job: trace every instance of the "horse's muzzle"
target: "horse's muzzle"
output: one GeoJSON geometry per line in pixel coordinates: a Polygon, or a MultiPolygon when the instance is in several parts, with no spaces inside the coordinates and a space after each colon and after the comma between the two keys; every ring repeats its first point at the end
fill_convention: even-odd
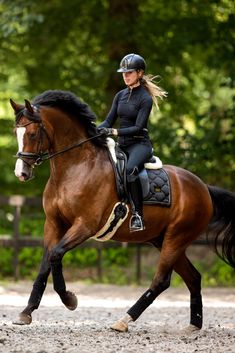
{"type": "Polygon", "coordinates": [[[15,176],[22,182],[28,181],[34,178],[33,167],[33,166],[27,163],[23,160],[21,159],[17,159],[15,167],[15,176]]]}

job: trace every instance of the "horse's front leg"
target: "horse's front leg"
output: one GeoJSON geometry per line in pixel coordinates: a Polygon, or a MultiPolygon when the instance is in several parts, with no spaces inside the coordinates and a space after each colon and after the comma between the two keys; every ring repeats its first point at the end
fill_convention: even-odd
{"type": "Polygon", "coordinates": [[[33,285],[33,288],[30,295],[27,306],[19,315],[19,320],[14,322],[16,324],[24,325],[29,324],[32,322],[32,317],[31,315],[33,311],[39,307],[44,291],[46,287],[48,277],[50,273],[50,266],[48,252],[49,251],[45,250],[38,275],[33,285]]]}
{"type": "Polygon", "coordinates": [[[66,233],[60,242],[51,250],[50,255],[50,262],[53,280],[54,290],[57,292],[65,306],[70,310],[75,310],[77,306],[77,299],[75,294],[69,291],[67,291],[65,282],[63,274],[62,261],[64,255],[67,251],[72,249],[76,246],[82,243],[91,236],[85,235],[89,231],[84,226],[75,224],[66,233]],[[83,234],[82,236],[79,234],[83,234]]]}
{"type": "Polygon", "coordinates": [[[62,261],[63,256],[65,253],[63,246],[63,242],[61,242],[56,246],[54,247],[51,253],[50,260],[53,282],[54,290],[57,292],[65,306],[70,310],[75,310],[77,306],[77,299],[75,294],[71,292],[66,290],[66,286],[63,274],[62,261]]]}

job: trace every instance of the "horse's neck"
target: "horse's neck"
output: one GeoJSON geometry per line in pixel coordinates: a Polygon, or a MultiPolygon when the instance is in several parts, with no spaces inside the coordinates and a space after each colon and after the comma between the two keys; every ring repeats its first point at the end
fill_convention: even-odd
{"type": "Polygon", "coordinates": [[[69,118],[66,114],[59,110],[54,108],[45,108],[45,106],[42,110],[42,115],[46,128],[46,130],[50,140],[50,153],[53,154],[63,150],[86,139],[88,137],[86,133],[85,128],[78,122],[72,121],[74,120],[69,118]]]}
{"type": "Polygon", "coordinates": [[[56,156],[51,159],[51,177],[56,179],[60,178],[64,179],[68,177],[68,171],[73,169],[73,173],[79,173],[79,169],[91,171],[93,166],[94,162],[100,160],[101,164],[104,157],[103,149],[88,141],[84,143],[88,138],[85,128],[80,124],[68,118],[62,113],[58,111],[58,114],[49,115],[47,122],[47,131],[49,131],[49,136],[51,141],[50,154],[61,152],[56,156]],[[76,144],[80,144],[80,146],[71,149],[71,150],[63,152],[63,151],[76,144]]]}

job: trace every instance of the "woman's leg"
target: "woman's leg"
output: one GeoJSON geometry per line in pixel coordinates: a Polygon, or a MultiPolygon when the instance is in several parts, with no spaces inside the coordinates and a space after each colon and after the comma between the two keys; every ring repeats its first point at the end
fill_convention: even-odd
{"type": "Polygon", "coordinates": [[[130,200],[131,205],[133,214],[130,221],[130,231],[139,231],[144,230],[143,215],[142,196],[142,192],[140,183],[139,178],[139,171],[144,167],[144,163],[151,157],[152,153],[152,148],[150,144],[134,144],[125,149],[128,154],[127,169],[127,178],[130,200]]]}

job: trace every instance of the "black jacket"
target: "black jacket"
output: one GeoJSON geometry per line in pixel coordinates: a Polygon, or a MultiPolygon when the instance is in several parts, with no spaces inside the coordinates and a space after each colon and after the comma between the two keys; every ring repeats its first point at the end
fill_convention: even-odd
{"type": "Polygon", "coordinates": [[[119,119],[120,126],[118,129],[118,140],[119,144],[124,146],[143,141],[149,140],[147,128],[149,116],[151,111],[153,102],[152,98],[148,92],[144,87],[140,85],[132,89],[126,88],[118,92],[114,98],[111,109],[106,118],[103,122],[99,127],[105,127],[112,128],[118,117],[119,119]]]}

